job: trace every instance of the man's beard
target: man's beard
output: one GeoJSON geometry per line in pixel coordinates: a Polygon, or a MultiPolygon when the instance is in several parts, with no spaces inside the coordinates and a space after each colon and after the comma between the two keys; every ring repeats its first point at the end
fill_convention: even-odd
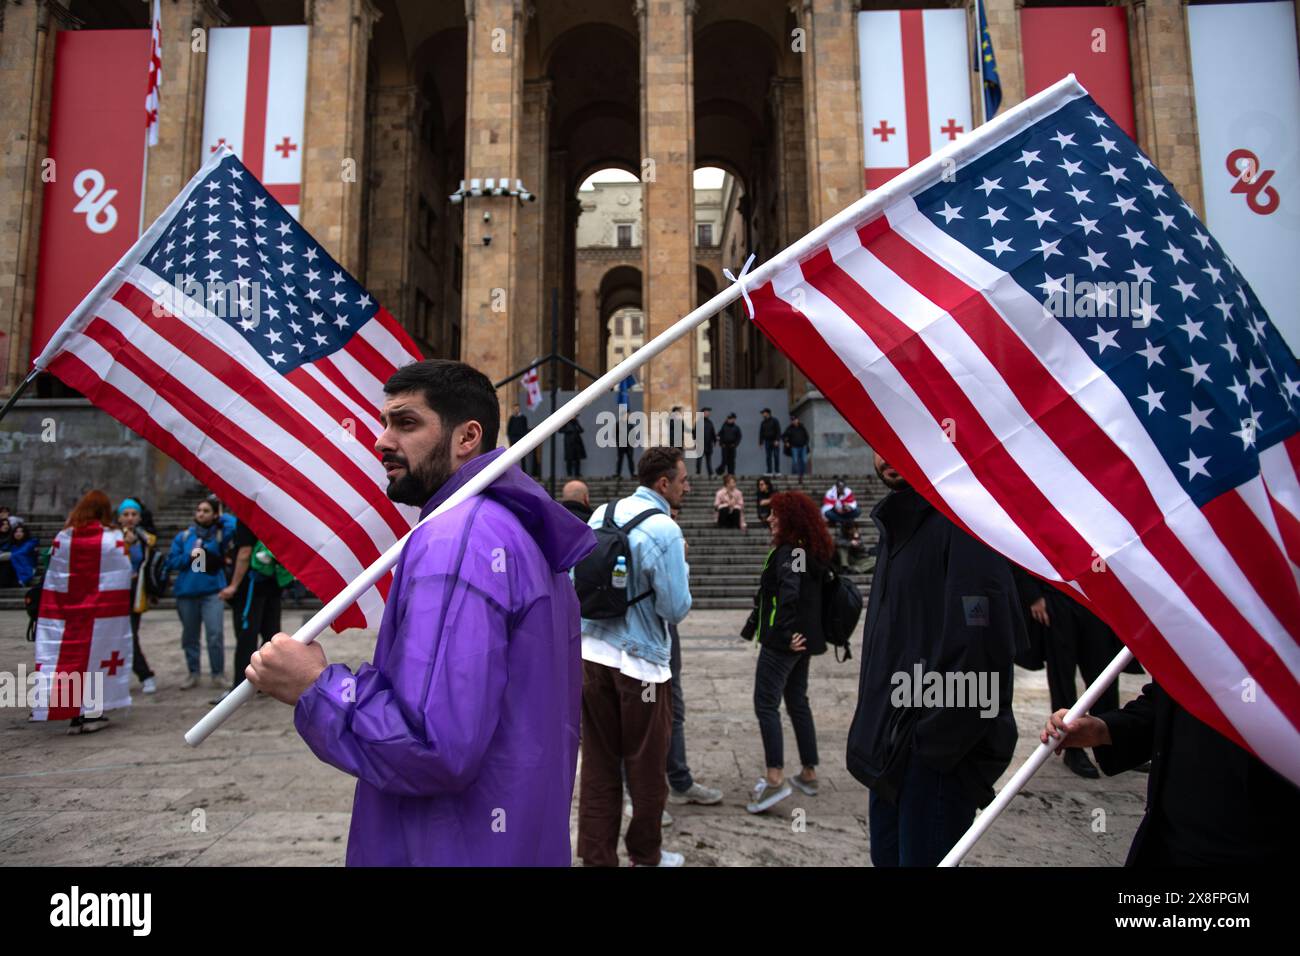
{"type": "Polygon", "coordinates": [[[429,457],[414,467],[403,457],[396,455],[384,456],[383,464],[395,463],[406,469],[405,474],[391,480],[386,495],[396,503],[422,507],[446,482],[452,474],[450,447],[452,435],[448,434],[442,443],[434,449],[429,457]]]}
{"type": "Polygon", "coordinates": [[[891,479],[886,477],[884,469],[876,467],[876,471],[878,476],[885,485],[892,490],[899,490],[909,487],[907,481],[899,474],[895,471],[896,478],[891,479]]]}

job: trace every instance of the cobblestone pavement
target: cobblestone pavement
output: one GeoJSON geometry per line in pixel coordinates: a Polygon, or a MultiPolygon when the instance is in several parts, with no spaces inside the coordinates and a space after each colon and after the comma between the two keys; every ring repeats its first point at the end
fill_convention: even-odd
{"type": "MultiPolygon", "coordinates": [[[[342,865],[354,781],[315,759],[294,731],[289,707],[260,696],[197,749],[186,746],[181,735],[207,710],[215,689],[178,690],[184,671],[177,620],[171,611],[154,611],[143,618],[142,644],[161,688],[155,695],[143,696],[133,680],[134,707],[110,713],[113,726],[95,735],[66,736],[66,724],[32,724],[24,707],[0,706],[0,865],[342,865]]],[[[688,866],[868,865],[867,792],[844,769],[844,744],[857,693],[858,661],[838,664],[830,653],[813,661],[809,693],[819,734],[821,792],[815,799],[796,793],[763,816],[745,813],[748,791],[762,772],[762,751],[751,703],[754,650],[734,637],[745,615],[732,611],[699,611],[682,623],[688,757],[696,780],[725,791],[721,806],[669,806],[675,823],[665,831],[665,847],[686,854],[688,866]]],[[[1041,770],[967,859],[977,865],[1119,865],[1143,812],[1146,779],[1140,773],[1087,782],[1053,760],[1041,770]]],[[[1032,750],[1048,707],[1044,673],[1017,670],[1015,704],[1021,739],[1010,773],[1032,750]]],[[[0,671],[12,674],[32,666],[32,646],[24,641],[25,613],[0,611],[0,671]]],[[[351,631],[324,639],[329,659],[354,665],[370,657],[372,632],[351,631]]],[[[1140,690],[1142,677],[1121,677],[1123,700],[1140,690]]],[[[232,664],[233,640],[227,615],[227,671],[232,664]]],[[[284,624],[296,627],[304,614],[289,609],[284,624]]],[[[783,717],[788,749],[793,749],[793,731],[783,717]]],[[[576,844],[576,789],[572,824],[576,844]]]]}

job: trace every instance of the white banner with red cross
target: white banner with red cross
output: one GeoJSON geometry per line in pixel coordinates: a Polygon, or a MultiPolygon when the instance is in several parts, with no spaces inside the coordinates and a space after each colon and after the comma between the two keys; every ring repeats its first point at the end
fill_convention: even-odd
{"type": "Polygon", "coordinates": [[[132,669],[132,632],[129,618],[131,566],[121,532],[94,524],[60,532],[52,545],[50,560],[43,584],[35,644],[35,677],[32,720],[65,720],[131,705],[129,682],[132,669]]]}
{"type": "Polygon", "coordinates": [[[204,160],[223,144],[228,145],[275,198],[297,219],[300,200],[309,32],[308,26],[214,28],[209,35],[203,134],[204,160]]]}
{"type": "Polygon", "coordinates": [[[1300,59],[1297,52],[1296,9],[1291,1],[1277,2],[1197,5],[1187,7],[1206,224],[1248,282],[1292,351],[1300,354],[1300,268],[1300,115],[1300,59]]]}
{"type": "Polygon", "coordinates": [[[865,183],[868,189],[876,188],[972,128],[972,108],[970,46],[966,10],[960,9],[866,11],[858,13],[859,67],[864,139],[865,183]]]}

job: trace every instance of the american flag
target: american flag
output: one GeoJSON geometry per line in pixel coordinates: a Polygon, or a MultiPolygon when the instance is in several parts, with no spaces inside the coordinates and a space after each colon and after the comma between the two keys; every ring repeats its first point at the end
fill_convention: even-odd
{"type": "MultiPolygon", "coordinates": [[[[222,148],[60,328],[34,364],[49,371],[165,452],[215,491],[289,569],[324,600],[332,597],[408,530],[417,513],[386,498],[387,479],[374,450],[384,381],[398,368],[422,356],[398,323],[300,227],[228,149],[222,148]]],[[[335,622],[336,628],[379,625],[389,576],[335,622]]]]}
{"type": "Polygon", "coordinates": [[[1300,483],[1300,369],[1240,273],[1163,174],[1070,77],[926,162],[854,221],[751,293],[756,324],[804,371],[845,417],[914,487],[956,523],[1029,570],[1086,601],[1111,625],[1154,677],[1187,709],[1300,784],[1300,483]]]}

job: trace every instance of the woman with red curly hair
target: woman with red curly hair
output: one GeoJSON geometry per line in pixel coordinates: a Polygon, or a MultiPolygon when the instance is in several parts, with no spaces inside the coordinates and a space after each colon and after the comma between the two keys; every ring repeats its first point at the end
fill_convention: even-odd
{"type": "Polygon", "coordinates": [[[817,505],[802,492],[783,492],[772,495],[768,524],[772,546],[763,569],[755,602],[756,621],[752,638],[761,646],[755,674],[754,703],[765,753],[766,775],[757,782],[747,809],[751,814],[765,811],[792,793],[792,784],[809,796],[817,795],[816,766],[818,762],[815,727],[807,693],[810,658],[827,650],[822,627],[822,591],[834,547],[817,505]],[[802,767],[800,775],[786,779],[783,773],[783,737],[779,709],[782,697],[794,728],[802,767]]]}

